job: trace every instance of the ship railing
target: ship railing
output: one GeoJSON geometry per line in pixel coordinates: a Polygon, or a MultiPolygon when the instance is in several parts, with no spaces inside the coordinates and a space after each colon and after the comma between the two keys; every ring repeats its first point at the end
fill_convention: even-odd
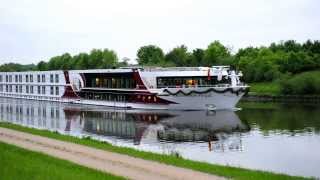
{"type": "Polygon", "coordinates": [[[140,68],[144,71],[150,72],[157,71],[208,71],[208,69],[221,70],[229,70],[230,68],[230,66],[214,66],[210,67],[142,67],[140,68]]]}
{"type": "Polygon", "coordinates": [[[180,85],[172,86],[168,86],[162,85],[164,86],[159,86],[156,88],[208,88],[212,87],[216,88],[217,87],[229,87],[232,85],[228,84],[218,84],[216,85],[180,85]]]}

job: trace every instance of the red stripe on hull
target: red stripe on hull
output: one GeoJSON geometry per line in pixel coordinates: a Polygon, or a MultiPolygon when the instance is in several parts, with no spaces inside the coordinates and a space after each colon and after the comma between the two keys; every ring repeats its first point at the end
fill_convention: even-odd
{"type": "Polygon", "coordinates": [[[142,80],[138,70],[133,70],[133,78],[136,82],[137,85],[137,89],[147,89],[142,80]]]}

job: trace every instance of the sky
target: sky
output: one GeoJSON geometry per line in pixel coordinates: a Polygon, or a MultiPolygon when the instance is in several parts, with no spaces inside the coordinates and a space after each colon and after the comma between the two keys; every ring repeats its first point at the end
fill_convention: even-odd
{"type": "Polygon", "coordinates": [[[320,0],[225,0],[221,1],[211,0],[89,0],[0,0],[0,64],[11,62],[26,64],[31,63],[37,63],[41,60],[47,61],[52,57],[67,52],[73,55],[83,52],[89,52],[94,48],[108,48],[116,51],[120,60],[128,56],[134,64],[137,50],[142,46],[152,44],[159,46],[166,52],[184,43],[191,50],[197,48],[206,48],[211,41],[218,40],[229,47],[234,52],[240,48],[251,46],[260,46],[283,40],[293,39],[301,43],[308,39],[320,40],[320,0]]]}

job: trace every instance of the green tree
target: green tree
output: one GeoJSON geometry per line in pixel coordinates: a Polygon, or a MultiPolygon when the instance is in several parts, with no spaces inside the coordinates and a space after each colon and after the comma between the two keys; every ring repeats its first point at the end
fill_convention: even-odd
{"type": "Polygon", "coordinates": [[[184,44],[173,49],[165,55],[165,58],[166,62],[170,62],[176,65],[177,66],[190,66],[191,57],[190,52],[189,54],[187,48],[184,44]]]}
{"type": "Polygon", "coordinates": [[[153,65],[163,63],[164,59],[164,54],[161,48],[158,47],[154,45],[147,45],[149,46],[144,46],[140,47],[138,51],[137,52],[137,60],[140,65],[153,65]]]}
{"type": "Polygon", "coordinates": [[[114,50],[104,49],[102,53],[102,66],[99,67],[102,68],[111,68],[116,67],[118,63],[118,59],[117,54],[113,51],[114,50]]]}
{"type": "Polygon", "coordinates": [[[41,71],[45,71],[48,70],[47,63],[43,61],[40,61],[37,65],[37,70],[41,71]]]}
{"type": "Polygon", "coordinates": [[[68,53],[64,53],[66,54],[61,55],[59,60],[58,60],[59,62],[59,66],[61,66],[56,68],[66,70],[73,69],[72,64],[73,66],[72,58],[70,54],[68,53]]]}
{"type": "Polygon", "coordinates": [[[191,66],[204,66],[203,60],[204,58],[204,51],[205,50],[199,48],[195,49],[192,51],[190,63],[191,66]]]}
{"type": "Polygon", "coordinates": [[[224,61],[231,56],[231,54],[228,48],[223,45],[218,41],[214,41],[213,43],[209,44],[209,45],[205,51],[204,54],[204,60],[203,64],[206,66],[210,66],[214,65],[225,64],[224,61]]]}
{"type": "Polygon", "coordinates": [[[99,49],[95,49],[91,50],[91,51],[89,55],[89,69],[102,68],[104,64],[103,63],[103,52],[99,49]]]}
{"type": "Polygon", "coordinates": [[[75,62],[75,66],[74,69],[88,69],[90,68],[89,63],[89,55],[86,53],[80,53],[80,54],[73,56],[74,62],[75,62]]]}
{"type": "Polygon", "coordinates": [[[33,64],[22,65],[17,63],[6,63],[0,66],[0,72],[15,72],[24,71],[28,71],[36,69],[36,66],[33,64]]]}

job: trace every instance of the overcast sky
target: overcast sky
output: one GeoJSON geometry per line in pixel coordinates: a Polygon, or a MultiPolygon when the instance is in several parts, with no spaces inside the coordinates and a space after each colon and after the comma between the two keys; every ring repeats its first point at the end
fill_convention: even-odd
{"type": "Polygon", "coordinates": [[[199,48],[204,48],[212,41],[219,40],[224,44],[232,47],[234,51],[241,47],[267,45],[281,40],[294,39],[300,42],[310,39],[320,39],[320,0],[226,0],[222,1],[206,0],[72,0],[0,0],[0,63],[10,62],[25,63],[36,63],[42,60],[47,60],[53,56],[68,52],[73,55],[82,52],[88,52],[94,48],[107,48],[115,50],[120,58],[127,57],[135,60],[137,49],[143,45],[154,44],[160,46],[165,52],[179,45],[184,44],[190,49],[199,48]]]}

